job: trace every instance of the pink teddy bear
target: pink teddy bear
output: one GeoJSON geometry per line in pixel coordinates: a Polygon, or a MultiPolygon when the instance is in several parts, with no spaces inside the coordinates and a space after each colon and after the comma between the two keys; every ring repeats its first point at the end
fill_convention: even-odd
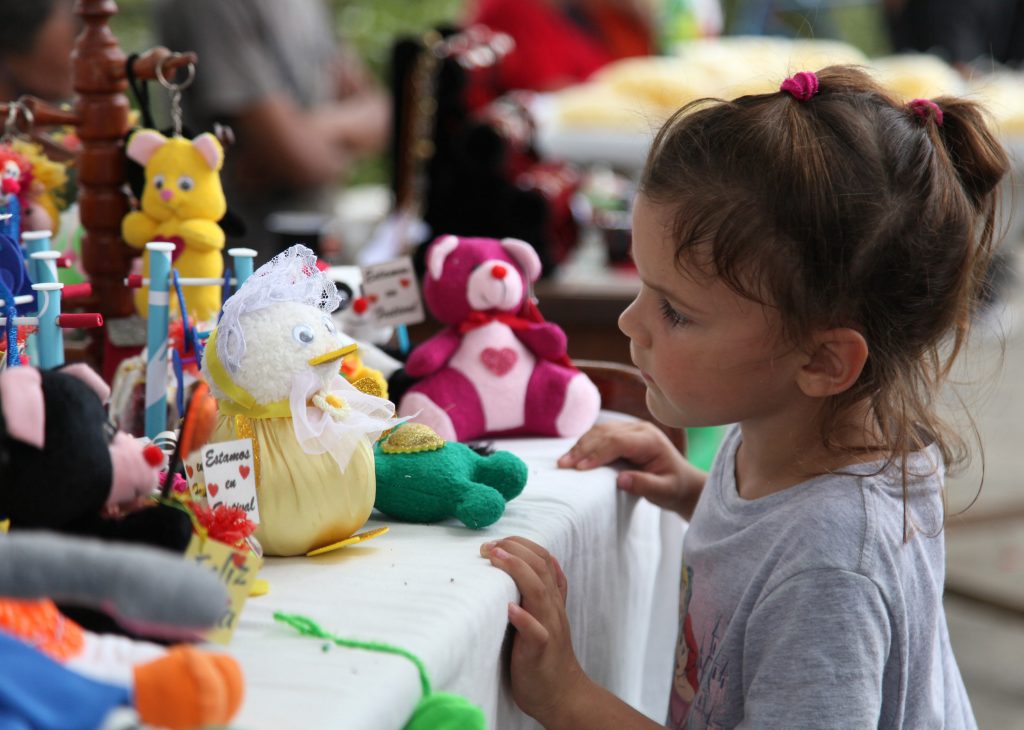
{"type": "Polygon", "coordinates": [[[557,325],[543,320],[529,296],[529,283],[536,281],[541,272],[540,260],[531,245],[517,239],[458,238],[450,235],[435,239],[427,252],[424,300],[433,317],[449,326],[413,350],[406,364],[407,375],[421,379],[406,392],[399,405],[399,415],[426,424],[447,440],[465,441],[484,436],[531,435],[565,437],[577,437],[593,424],[601,407],[597,387],[567,359],[566,335],[557,325]]]}

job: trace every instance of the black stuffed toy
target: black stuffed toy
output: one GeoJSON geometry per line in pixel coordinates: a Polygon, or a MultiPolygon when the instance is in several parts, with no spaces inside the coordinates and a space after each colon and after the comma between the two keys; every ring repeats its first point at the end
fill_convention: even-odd
{"type": "MultiPolygon", "coordinates": [[[[56,371],[42,371],[26,366],[0,370],[0,519],[10,519],[12,532],[25,529],[46,529],[63,533],[151,545],[182,553],[191,539],[191,518],[181,509],[149,502],[158,484],[163,455],[156,446],[146,446],[109,424],[104,403],[110,392],[105,383],[86,365],[75,365],[56,371]]],[[[93,631],[118,632],[112,621],[98,613],[68,612],[93,631]]]]}

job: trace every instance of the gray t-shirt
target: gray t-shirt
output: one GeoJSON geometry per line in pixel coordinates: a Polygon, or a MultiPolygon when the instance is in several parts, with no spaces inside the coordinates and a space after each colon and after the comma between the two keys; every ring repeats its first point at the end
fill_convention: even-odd
{"type": "Polygon", "coordinates": [[[936,447],[913,454],[907,518],[909,540],[904,542],[903,486],[898,466],[878,475],[879,462],[846,468],[850,474],[823,475],[757,500],[741,499],[735,483],[735,457],[742,436],[736,427],[725,438],[685,538],[680,628],[668,726],[693,730],[705,728],[976,728],[976,723],[951,649],[941,600],[944,578],[944,545],[941,532],[943,467],[936,447]]]}
{"type": "MultiPolygon", "coordinates": [[[[322,0],[158,0],[154,13],[160,42],[174,50],[197,52],[199,59],[194,83],[183,94],[182,101],[186,124],[197,132],[211,131],[215,121],[232,125],[237,116],[270,95],[283,95],[303,109],[311,109],[336,98],[334,70],[340,47],[335,39],[332,20],[322,0]]],[[[312,211],[329,214],[334,195],[330,187],[295,189],[267,180],[246,179],[241,159],[250,156],[273,155],[273,149],[257,149],[236,125],[237,145],[226,150],[222,179],[230,208],[244,220],[250,233],[242,243],[258,249],[260,264],[283,244],[265,229],[266,217],[272,211],[312,211]]]]}

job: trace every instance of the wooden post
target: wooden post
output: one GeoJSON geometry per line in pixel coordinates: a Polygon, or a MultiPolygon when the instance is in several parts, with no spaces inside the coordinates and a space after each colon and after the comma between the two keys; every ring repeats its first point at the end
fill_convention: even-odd
{"type": "Polygon", "coordinates": [[[118,11],[115,0],[77,0],[75,11],[84,23],[72,55],[74,88],[77,95],[73,108],[78,120],[77,133],[81,143],[77,164],[78,202],[84,233],[82,241],[82,261],[93,287],[97,310],[106,318],[125,316],[133,312],[132,294],[122,282],[129,270],[134,252],[123,243],[120,232],[121,221],[130,206],[122,187],[124,176],[124,139],[129,129],[129,102],[125,94],[127,87],[125,66],[127,58],[109,27],[109,18],[118,11]]]}

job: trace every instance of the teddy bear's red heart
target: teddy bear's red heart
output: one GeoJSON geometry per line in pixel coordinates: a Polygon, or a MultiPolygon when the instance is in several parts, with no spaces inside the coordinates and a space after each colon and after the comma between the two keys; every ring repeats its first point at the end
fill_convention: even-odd
{"type": "Polygon", "coordinates": [[[210,495],[215,497],[220,487],[215,483],[211,483],[207,485],[207,490],[210,495]]]}
{"type": "Polygon", "coordinates": [[[406,288],[411,284],[410,279],[406,278],[402,278],[401,277],[400,282],[401,287],[406,288]]]}
{"type": "Polygon", "coordinates": [[[249,466],[244,465],[239,465],[239,471],[242,479],[246,479],[251,471],[249,466]]]}
{"type": "Polygon", "coordinates": [[[498,376],[502,376],[509,372],[516,364],[518,357],[514,349],[507,348],[487,348],[482,351],[480,357],[482,364],[489,370],[498,376]]]}
{"type": "Polygon", "coordinates": [[[192,478],[193,476],[194,471],[192,466],[191,465],[187,465],[186,467],[186,471],[189,478],[192,478]]]}

